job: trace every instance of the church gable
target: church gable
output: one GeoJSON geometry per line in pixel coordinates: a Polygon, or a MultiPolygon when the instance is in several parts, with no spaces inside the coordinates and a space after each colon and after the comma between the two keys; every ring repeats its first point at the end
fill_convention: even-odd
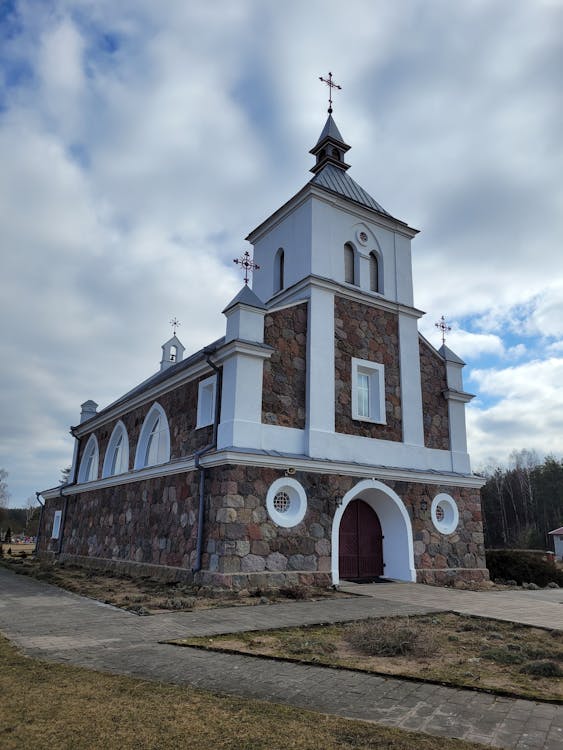
{"type": "Polygon", "coordinates": [[[274,349],[270,359],[264,362],[262,406],[262,423],[303,429],[305,425],[306,373],[307,327],[307,302],[284,309],[272,312],[266,315],[264,323],[264,343],[274,349]]]}
{"type": "Polygon", "coordinates": [[[402,441],[402,417],[399,354],[398,320],[395,314],[351,300],[336,295],[335,303],[335,432],[394,441],[402,441]],[[378,386],[383,386],[383,408],[380,423],[354,418],[353,387],[353,359],[366,363],[365,368],[369,371],[369,364],[383,365],[378,386]]]}
{"type": "Polygon", "coordinates": [[[424,339],[419,338],[421,382],[423,412],[424,440],[425,447],[444,450],[450,450],[450,443],[448,405],[444,395],[447,388],[446,365],[442,358],[424,339]]]}

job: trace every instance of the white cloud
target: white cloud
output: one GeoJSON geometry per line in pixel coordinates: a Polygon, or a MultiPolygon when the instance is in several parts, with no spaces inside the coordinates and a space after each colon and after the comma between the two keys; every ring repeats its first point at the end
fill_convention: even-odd
{"type": "MultiPolygon", "coordinates": [[[[0,463],[8,468],[15,503],[56,478],[72,454],[65,427],[76,420],[79,403],[90,396],[104,405],[156,369],[171,315],[182,319],[181,337],[191,352],[223,332],[221,310],[241,283],[230,262],[244,246],[242,237],[309,180],[310,149],[323,126],[327,90],[316,80],[330,69],[344,89],[335,96],[335,116],[350,151],[351,175],[391,212],[423,230],[413,244],[416,304],[429,312],[423,328],[430,336],[439,316],[481,318],[478,333],[454,328],[447,342],[461,357],[529,357],[514,333],[561,335],[561,297],[563,214],[560,77],[562,4],[519,0],[464,4],[416,0],[400,3],[349,0],[344,16],[334,0],[288,1],[282,5],[248,0],[198,3],[170,0],[164,9],[152,0],[53,0],[43,3],[18,0],[19,23],[0,34],[0,202],[3,248],[0,313],[8,324],[0,345],[2,415],[6,433],[0,463]]],[[[504,427],[503,413],[511,425],[513,397],[501,394],[493,411],[476,408],[470,424],[479,441],[521,447],[521,433],[504,427]]],[[[541,437],[549,445],[554,439],[547,427],[541,437]]]]}
{"type": "Polygon", "coordinates": [[[485,407],[478,398],[467,409],[470,450],[472,454],[473,464],[477,466],[493,456],[504,462],[513,449],[535,449],[540,454],[553,453],[557,455],[563,454],[563,390],[560,385],[563,380],[563,358],[552,357],[543,361],[536,360],[508,368],[473,370],[471,379],[477,383],[479,393],[483,396],[491,396],[496,400],[493,406],[485,407]]]}

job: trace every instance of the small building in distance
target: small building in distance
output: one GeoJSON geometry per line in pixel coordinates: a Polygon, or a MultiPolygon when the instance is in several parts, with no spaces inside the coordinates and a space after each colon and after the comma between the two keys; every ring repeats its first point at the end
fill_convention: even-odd
{"type": "Polygon", "coordinates": [[[225,308],[225,335],[188,357],[176,336],[164,344],[160,370],[101,411],[93,400],[83,403],[80,423],[71,429],[76,441],[69,484],[42,492],[46,502],[40,531],[39,554],[93,566],[218,587],[249,589],[299,585],[338,585],[341,580],[392,579],[440,584],[487,580],[479,489],[485,481],[472,474],[466,443],[465,405],[472,397],[462,387],[463,362],[445,344],[438,351],[418,332],[417,321],[423,314],[413,302],[411,243],[418,231],[391,215],[350,177],[345,157],[349,149],[330,114],[312,151],[314,175],[305,186],[247,235],[260,271],[225,308]]]}

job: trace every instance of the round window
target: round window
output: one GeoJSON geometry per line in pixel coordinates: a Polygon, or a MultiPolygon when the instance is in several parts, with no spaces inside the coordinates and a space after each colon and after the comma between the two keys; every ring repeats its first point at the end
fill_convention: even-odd
{"type": "Polygon", "coordinates": [[[266,499],[266,505],[269,516],[277,525],[288,528],[296,525],[302,521],[305,515],[307,508],[307,499],[305,491],[301,484],[294,479],[283,477],[273,482],[268,491],[266,499]]]}
{"type": "Polygon", "coordinates": [[[459,520],[459,512],[455,501],[451,496],[444,493],[440,493],[434,498],[431,508],[431,516],[433,524],[438,531],[443,534],[450,534],[454,532],[457,527],[459,520]]]}

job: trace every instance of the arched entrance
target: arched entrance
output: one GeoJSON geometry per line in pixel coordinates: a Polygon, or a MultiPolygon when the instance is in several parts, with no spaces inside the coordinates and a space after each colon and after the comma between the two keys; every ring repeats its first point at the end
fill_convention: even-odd
{"type": "Polygon", "coordinates": [[[339,565],[340,577],[347,580],[366,581],[382,576],[384,572],[383,557],[383,543],[381,525],[376,512],[365,502],[359,498],[349,503],[341,519],[339,533],[339,565]]]}
{"type": "MultiPolygon", "coordinates": [[[[399,496],[382,482],[372,479],[366,479],[359,482],[344,496],[334,515],[332,531],[332,577],[334,585],[338,585],[341,578],[352,578],[346,565],[354,563],[348,561],[349,552],[343,549],[342,557],[340,552],[341,544],[346,546],[348,551],[352,538],[347,535],[352,534],[354,513],[367,514],[363,506],[367,506],[377,519],[383,540],[382,549],[384,553],[382,561],[385,578],[407,581],[416,581],[416,571],[414,565],[414,550],[411,519],[404,504],[399,496]],[[347,510],[352,506],[349,517],[347,510]],[[340,533],[344,522],[344,532],[340,533]],[[355,505],[356,501],[362,504],[355,505]]],[[[373,519],[367,523],[374,529],[373,517],[367,517],[373,519]]],[[[373,540],[369,543],[372,549],[376,544],[373,540]]]]}

